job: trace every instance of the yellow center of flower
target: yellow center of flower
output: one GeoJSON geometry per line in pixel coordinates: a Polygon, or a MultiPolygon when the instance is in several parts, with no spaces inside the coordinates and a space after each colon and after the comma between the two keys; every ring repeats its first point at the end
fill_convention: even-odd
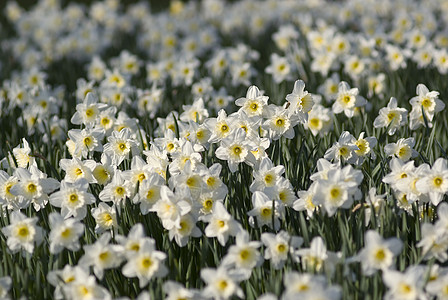
{"type": "Polygon", "coordinates": [[[439,177],[435,177],[433,181],[435,186],[438,187],[440,187],[442,185],[443,181],[443,179],[439,177]]]}
{"type": "Polygon", "coordinates": [[[281,125],[282,127],[284,123],[284,119],[280,118],[278,118],[275,122],[276,125],[280,127],[281,125]]]}
{"type": "Polygon", "coordinates": [[[166,145],[168,151],[172,151],[174,148],[175,147],[173,143],[168,143],[167,146],[166,145]]]}
{"type": "Polygon", "coordinates": [[[69,201],[72,203],[76,203],[78,201],[78,197],[77,194],[70,194],[69,197],[69,201]]]}
{"type": "Polygon", "coordinates": [[[75,174],[75,175],[79,176],[83,174],[83,172],[80,168],[76,168],[74,172],[75,174]]]}
{"type": "Polygon", "coordinates": [[[283,243],[279,243],[281,244],[278,244],[276,248],[278,252],[282,253],[286,251],[287,248],[285,244],[283,243]]]}
{"type": "Polygon", "coordinates": [[[110,123],[110,119],[106,117],[103,117],[101,120],[101,124],[104,126],[106,126],[110,123]]]}
{"type": "Polygon", "coordinates": [[[261,210],[261,215],[266,218],[270,216],[271,216],[272,212],[272,210],[273,209],[269,208],[266,207],[261,210]]]}
{"type": "Polygon", "coordinates": [[[120,196],[121,196],[125,193],[125,189],[122,187],[117,187],[115,190],[116,194],[120,196]]]}
{"type": "Polygon", "coordinates": [[[108,259],[110,257],[110,253],[107,251],[103,251],[105,252],[101,252],[98,257],[99,257],[100,262],[101,261],[104,261],[108,259]]]}
{"type": "Polygon", "coordinates": [[[189,177],[186,181],[187,186],[189,187],[193,187],[197,185],[197,181],[196,178],[192,177],[189,177]]]}
{"type": "Polygon", "coordinates": [[[138,181],[141,182],[146,179],[146,177],[144,173],[140,173],[138,176],[138,181]]]}
{"type": "Polygon", "coordinates": [[[86,286],[82,285],[79,289],[81,295],[86,296],[90,294],[90,291],[86,286]]]}
{"type": "Polygon", "coordinates": [[[220,220],[217,222],[218,226],[218,227],[223,228],[225,226],[225,222],[222,220],[220,220]]]}
{"type": "Polygon", "coordinates": [[[70,228],[67,228],[61,232],[61,235],[63,238],[67,238],[71,236],[71,232],[72,232],[70,228]]]}
{"type": "Polygon", "coordinates": [[[339,155],[341,156],[345,156],[349,153],[349,149],[348,151],[347,147],[344,146],[340,148],[339,151],[339,155]]]}
{"type": "Polygon", "coordinates": [[[221,290],[225,290],[227,288],[228,284],[229,283],[225,280],[219,280],[217,284],[218,288],[221,290]]]}
{"type": "Polygon", "coordinates": [[[399,289],[402,294],[410,294],[412,291],[412,287],[408,284],[404,283],[402,283],[399,285],[399,289]]]}
{"type": "Polygon", "coordinates": [[[336,188],[332,188],[330,191],[330,195],[334,200],[334,198],[338,198],[339,197],[341,193],[340,189],[336,188]]]}
{"type": "Polygon", "coordinates": [[[24,238],[28,237],[30,233],[27,225],[22,225],[18,228],[17,232],[18,236],[22,238],[24,238]]]}
{"type": "Polygon", "coordinates": [[[320,119],[316,118],[311,118],[309,121],[309,126],[313,129],[318,129],[320,127],[321,123],[320,119]]]}
{"type": "Polygon", "coordinates": [[[212,177],[207,178],[206,183],[209,187],[213,187],[215,185],[216,181],[216,179],[215,178],[211,176],[212,177]]]}
{"type": "Polygon", "coordinates": [[[250,252],[248,250],[244,249],[240,251],[239,255],[242,260],[247,260],[250,256],[250,252]]]}
{"type": "Polygon", "coordinates": [[[108,226],[111,221],[112,223],[112,216],[108,213],[104,213],[102,217],[103,220],[108,226]]]}
{"type": "Polygon", "coordinates": [[[410,149],[409,146],[404,146],[400,148],[398,152],[398,155],[400,158],[406,156],[408,153],[410,149]]]}
{"type": "Polygon", "coordinates": [[[385,259],[386,255],[385,251],[383,250],[385,249],[378,249],[375,254],[375,256],[376,260],[381,261],[383,261],[385,259]]]}
{"type": "Polygon", "coordinates": [[[395,112],[391,112],[387,115],[388,121],[389,122],[390,122],[396,118],[397,114],[395,112]]]}
{"type": "Polygon", "coordinates": [[[270,175],[272,174],[267,174],[264,179],[266,184],[266,185],[270,185],[272,184],[274,180],[274,176],[270,175]]]}
{"type": "Polygon", "coordinates": [[[360,139],[362,140],[358,140],[355,144],[360,149],[355,151],[357,155],[363,155],[367,154],[368,150],[368,142],[364,139],[360,139]]]}
{"type": "Polygon", "coordinates": [[[213,200],[212,199],[208,199],[204,201],[203,204],[204,209],[209,210],[212,208],[213,204],[213,200]]]}
{"type": "Polygon", "coordinates": [[[125,143],[119,143],[119,145],[118,146],[121,151],[127,150],[126,149],[127,147],[125,143]]]}
{"type": "Polygon", "coordinates": [[[153,265],[153,261],[149,257],[145,257],[145,258],[141,260],[141,265],[144,269],[148,269],[153,265]]]}
{"type": "Polygon", "coordinates": [[[432,103],[430,99],[428,98],[426,98],[422,100],[422,106],[425,108],[423,109],[428,109],[431,105],[432,103]]]}
{"type": "Polygon", "coordinates": [[[83,141],[86,146],[89,147],[92,143],[92,139],[89,137],[85,137],[83,141]]]}
{"type": "Polygon", "coordinates": [[[351,97],[349,95],[345,95],[342,99],[344,103],[348,104],[351,100],[351,97]]]}
{"type": "Polygon", "coordinates": [[[37,190],[37,186],[33,183],[29,183],[27,186],[27,191],[30,193],[35,193],[37,190]]]}
{"type": "Polygon", "coordinates": [[[140,250],[140,245],[138,243],[134,243],[128,248],[131,250],[137,252],[140,250]]]}
{"type": "Polygon", "coordinates": [[[94,110],[92,108],[88,108],[85,112],[85,115],[88,117],[92,117],[94,114],[94,110]]]}

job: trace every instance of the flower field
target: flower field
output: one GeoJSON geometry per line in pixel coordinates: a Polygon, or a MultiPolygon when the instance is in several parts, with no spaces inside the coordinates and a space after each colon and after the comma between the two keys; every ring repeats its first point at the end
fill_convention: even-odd
{"type": "Polygon", "coordinates": [[[145,1],[129,4],[111,0],[82,4],[59,0],[41,0],[25,9],[15,1],[6,2],[0,16],[0,299],[250,299],[271,300],[310,299],[448,299],[448,110],[444,100],[448,98],[448,2],[443,0],[253,1],[170,1],[168,9],[155,9],[145,1]]]}

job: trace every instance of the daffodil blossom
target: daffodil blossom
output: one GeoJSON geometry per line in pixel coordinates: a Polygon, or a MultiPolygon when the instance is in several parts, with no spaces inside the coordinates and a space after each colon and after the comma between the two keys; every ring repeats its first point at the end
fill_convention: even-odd
{"type": "Polygon", "coordinates": [[[73,216],[76,220],[84,219],[87,213],[87,205],[95,203],[95,197],[91,194],[87,192],[89,185],[85,179],[81,179],[73,183],[62,180],[59,191],[52,194],[49,199],[50,203],[54,206],[61,208],[61,215],[66,219],[73,216]]]}
{"type": "Polygon", "coordinates": [[[11,223],[1,229],[2,233],[7,237],[7,245],[12,254],[22,250],[32,254],[35,246],[40,244],[43,240],[43,231],[41,227],[37,225],[38,217],[28,218],[23,214],[19,211],[13,211],[10,216],[11,223]]]}
{"type": "Polygon", "coordinates": [[[138,277],[140,287],[142,288],[147,285],[150,280],[155,277],[164,277],[168,273],[168,269],[162,264],[166,257],[166,254],[160,251],[155,250],[155,244],[154,240],[150,239],[145,239],[142,243],[141,247],[137,253],[130,257],[127,263],[123,267],[122,272],[124,276],[129,277],[138,277]]]}
{"type": "Polygon", "coordinates": [[[391,238],[384,240],[376,231],[370,230],[365,234],[365,244],[364,248],[360,251],[356,257],[357,261],[361,262],[363,273],[364,275],[369,276],[373,275],[377,270],[385,270],[391,268],[393,263],[393,259],[401,252],[403,246],[403,242],[397,238],[391,238]]]}

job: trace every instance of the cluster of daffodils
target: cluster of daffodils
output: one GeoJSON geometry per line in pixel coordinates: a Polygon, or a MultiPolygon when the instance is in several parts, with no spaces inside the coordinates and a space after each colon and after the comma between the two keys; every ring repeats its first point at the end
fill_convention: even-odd
{"type": "Polygon", "coordinates": [[[126,5],[117,0],[104,0],[85,5],[56,0],[41,0],[27,10],[14,1],[8,1],[2,14],[0,58],[0,262],[0,299],[31,298],[80,299],[261,299],[265,300],[373,298],[418,300],[448,298],[448,204],[446,85],[442,76],[448,73],[448,4],[442,0],[417,1],[355,0],[340,2],[312,1],[238,0],[169,1],[169,9],[154,13],[147,2],[126,5]]]}

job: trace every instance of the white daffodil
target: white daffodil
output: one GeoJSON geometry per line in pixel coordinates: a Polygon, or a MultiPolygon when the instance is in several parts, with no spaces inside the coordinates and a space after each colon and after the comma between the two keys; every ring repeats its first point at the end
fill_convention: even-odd
{"type": "Polygon", "coordinates": [[[391,238],[384,240],[376,231],[370,230],[366,232],[365,239],[365,244],[364,248],[360,251],[356,257],[357,261],[361,262],[363,274],[367,276],[371,276],[378,270],[385,270],[391,268],[393,263],[394,258],[401,252],[403,246],[403,242],[397,238],[391,238]]]}
{"type": "Polygon", "coordinates": [[[163,184],[165,185],[166,180],[157,173],[153,172],[148,175],[148,177],[142,181],[141,185],[139,185],[139,190],[137,195],[132,199],[134,204],[140,203],[140,207],[141,213],[145,215],[149,213],[154,205],[160,198],[160,190],[163,184]]]}
{"type": "Polygon", "coordinates": [[[240,281],[244,280],[244,273],[237,269],[229,270],[226,266],[221,266],[217,269],[207,268],[203,268],[201,271],[201,278],[207,285],[202,292],[205,297],[223,300],[228,299],[232,296],[235,295],[240,298],[244,298],[244,294],[242,290],[239,286],[240,281]]]}
{"type": "Polygon", "coordinates": [[[338,94],[332,108],[334,113],[337,114],[344,112],[348,118],[352,118],[355,114],[355,110],[362,106],[366,105],[367,101],[363,97],[359,96],[359,92],[358,88],[351,88],[346,82],[342,81],[338,87],[338,94]]]}
{"type": "Polygon", "coordinates": [[[188,213],[188,214],[181,216],[179,223],[179,227],[173,226],[169,231],[169,236],[170,240],[174,239],[179,246],[182,247],[186,246],[189,240],[190,236],[195,237],[201,237],[202,233],[196,225],[197,219],[192,213],[188,213]]]}
{"type": "Polygon", "coordinates": [[[245,231],[240,231],[236,236],[236,244],[230,247],[228,251],[226,256],[223,258],[222,263],[224,265],[229,265],[233,266],[238,269],[246,272],[246,280],[250,277],[253,267],[260,266],[263,261],[263,258],[260,253],[258,249],[261,245],[261,242],[257,241],[250,241],[249,234],[245,231]]]}
{"type": "Polygon", "coordinates": [[[155,277],[164,277],[168,273],[168,269],[162,264],[166,257],[166,254],[162,252],[155,249],[155,244],[154,240],[150,239],[145,239],[142,244],[138,252],[131,257],[129,257],[127,264],[124,265],[122,271],[123,275],[127,277],[138,277],[139,281],[140,289],[147,285],[149,281],[155,277]]]}
{"type": "Polygon", "coordinates": [[[130,182],[125,180],[122,171],[116,170],[113,177],[111,182],[105,186],[103,190],[99,194],[99,200],[106,202],[112,202],[116,205],[119,206],[123,204],[126,198],[131,198],[133,193],[132,186],[130,182]]]}
{"type": "Polygon", "coordinates": [[[239,231],[241,231],[241,226],[227,211],[222,203],[218,201],[213,203],[212,214],[206,215],[200,219],[208,223],[207,227],[205,229],[205,235],[210,238],[211,237],[216,237],[219,243],[223,246],[227,243],[229,236],[236,236],[239,231]]]}
{"type": "Polygon", "coordinates": [[[432,167],[423,178],[419,179],[415,184],[417,190],[422,193],[429,194],[430,199],[432,204],[436,206],[441,202],[444,196],[448,191],[448,170],[447,161],[442,158],[438,158],[434,163],[432,167]]]}
{"type": "Polygon", "coordinates": [[[384,147],[385,154],[389,156],[397,157],[398,158],[404,162],[408,161],[409,159],[417,156],[418,155],[417,151],[413,149],[413,148],[415,144],[415,140],[412,136],[411,138],[403,138],[399,139],[396,143],[392,143],[388,144],[384,147]]]}
{"type": "Polygon", "coordinates": [[[101,201],[96,208],[92,208],[91,213],[96,222],[95,232],[99,234],[105,231],[113,229],[116,230],[118,225],[115,206],[109,206],[101,201]]]}
{"type": "Polygon", "coordinates": [[[241,111],[242,110],[250,117],[261,117],[264,109],[267,105],[269,97],[268,96],[264,96],[256,86],[251,86],[248,90],[246,96],[238,99],[235,102],[236,105],[241,107],[241,111]]]}
{"type": "Polygon", "coordinates": [[[270,233],[262,233],[261,238],[262,242],[266,248],[264,253],[264,257],[266,260],[270,260],[271,266],[275,269],[281,269],[284,265],[289,255],[296,257],[294,253],[298,247],[302,246],[303,240],[301,237],[291,236],[285,231],[281,230],[277,235],[270,233]]]}
{"type": "Polygon", "coordinates": [[[47,275],[47,279],[49,283],[55,287],[54,296],[55,299],[64,299],[64,291],[68,291],[71,284],[84,281],[85,279],[89,277],[89,272],[86,268],[79,266],[73,266],[66,264],[62,270],[58,270],[50,271],[47,275]]]}
{"type": "Polygon", "coordinates": [[[71,119],[71,123],[78,125],[82,124],[87,125],[96,123],[99,116],[99,113],[107,107],[107,105],[103,103],[98,103],[98,97],[93,93],[89,92],[85,97],[83,103],[77,104],[75,113],[71,119]]]}
{"type": "Polygon", "coordinates": [[[313,96],[305,90],[305,83],[301,80],[296,80],[294,86],[292,93],[289,94],[285,97],[289,104],[288,111],[290,116],[296,116],[300,122],[305,123],[308,119],[308,114],[311,110],[315,102],[313,96]]]}
{"type": "Polygon", "coordinates": [[[32,254],[34,249],[35,245],[39,245],[43,240],[43,231],[41,227],[37,225],[38,217],[28,218],[23,214],[19,211],[13,211],[10,216],[10,225],[3,227],[1,230],[7,239],[7,245],[10,251],[13,253],[23,250],[31,254],[32,254]]]}
{"type": "Polygon", "coordinates": [[[52,229],[49,235],[50,245],[50,253],[55,254],[60,253],[65,247],[71,251],[78,251],[80,248],[79,239],[82,234],[84,234],[84,224],[80,223],[74,218],[65,219],[58,213],[54,212],[49,215],[49,221],[51,229],[52,229]]]}
{"type": "Polygon", "coordinates": [[[117,165],[117,166],[121,164],[123,160],[130,157],[131,153],[138,153],[137,149],[138,143],[131,135],[131,131],[127,128],[125,128],[119,132],[113,131],[111,136],[108,137],[108,143],[104,145],[104,153],[105,153],[111,156],[113,164],[117,165]]]}
{"type": "Polygon", "coordinates": [[[380,109],[378,117],[374,120],[374,124],[373,124],[375,128],[379,128],[388,127],[388,135],[393,135],[396,131],[406,123],[407,119],[407,110],[403,108],[398,108],[396,98],[391,97],[387,106],[380,109]]]}
{"type": "Polygon", "coordinates": [[[239,163],[244,162],[248,164],[254,164],[255,158],[251,151],[254,148],[252,143],[246,140],[246,132],[242,129],[238,129],[221,141],[221,146],[216,150],[215,154],[217,158],[227,161],[231,172],[235,172],[237,169],[239,163]]]}
{"type": "Polygon", "coordinates": [[[181,217],[187,214],[191,211],[191,206],[188,200],[188,195],[184,194],[184,190],[176,190],[176,194],[166,186],[161,186],[160,191],[160,198],[153,206],[150,211],[156,212],[158,217],[161,219],[163,227],[168,230],[172,229],[174,227],[181,228],[181,217]]]}
{"type": "Polygon", "coordinates": [[[52,178],[47,178],[47,175],[39,170],[36,165],[32,165],[29,169],[17,168],[13,174],[18,178],[19,182],[11,187],[10,191],[12,195],[18,196],[22,196],[27,202],[28,206],[31,202],[34,206],[34,209],[37,211],[44,207],[48,201],[48,195],[59,187],[60,183],[56,180],[52,178]]]}
{"type": "Polygon", "coordinates": [[[385,300],[395,300],[400,299],[412,300],[423,299],[425,298],[423,288],[426,280],[424,280],[426,268],[422,266],[418,265],[412,265],[403,273],[397,271],[389,270],[385,270],[383,273],[383,280],[384,284],[388,287],[388,291],[386,293],[384,297],[385,300]]]}
{"type": "Polygon", "coordinates": [[[324,158],[328,160],[332,160],[337,163],[344,161],[350,163],[356,163],[357,157],[355,151],[360,151],[359,147],[356,144],[357,140],[347,131],[344,131],[339,138],[338,142],[337,142],[330,148],[325,152],[324,158]]]}
{"type": "Polygon", "coordinates": [[[119,245],[115,245],[109,244],[111,237],[110,233],[104,233],[96,242],[90,245],[86,245],[83,247],[84,251],[84,255],[80,259],[78,263],[79,265],[88,267],[93,266],[94,273],[99,279],[103,278],[105,269],[115,268],[119,266],[124,258],[123,255],[123,247],[119,245]]]}
{"type": "Polygon", "coordinates": [[[265,117],[266,119],[263,123],[262,128],[267,131],[269,137],[273,140],[278,140],[283,136],[286,138],[290,139],[294,138],[295,133],[294,128],[299,122],[299,118],[297,114],[290,115],[287,109],[274,105],[268,105],[265,109],[265,117]]]}
{"type": "Polygon", "coordinates": [[[284,206],[280,202],[276,201],[270,200],[266,194],[260,191],[255,191],[252,196],[252,203],[254,208],[246,213],[249,217],[249,224],[254,227],[256,223],[260,227],[265,225],[277,231],[280,227],[280,219],[283,219],[284,210],[284,206]]]}
{"type": "Polygon", "coordinates": [[[81,179],[73,183],[64,180],[61,182],[60,191],[51,194],[49,200],[52,205],[61,208],[61,215],[66,219],[70,217],[74,217],[77,221],[85,218],[87,211],[87,205],[95,203],[95,197],[91,194],[86,191],[89,187],[88,183],[85,179],[81,179]]]}
{"type": "Polygon", "coordinates": [[[89,183],[96,183],[95,178],[92,173],[96,166],[96,162],[93,160],[86,160],[82,161],[81,159],[75,157],[72,159],[61,159],[59,163],[61,169],[65,171],[66,173],[64,180],[71,183],[75,182],[80,179],[85,179],[89,183]]]}

